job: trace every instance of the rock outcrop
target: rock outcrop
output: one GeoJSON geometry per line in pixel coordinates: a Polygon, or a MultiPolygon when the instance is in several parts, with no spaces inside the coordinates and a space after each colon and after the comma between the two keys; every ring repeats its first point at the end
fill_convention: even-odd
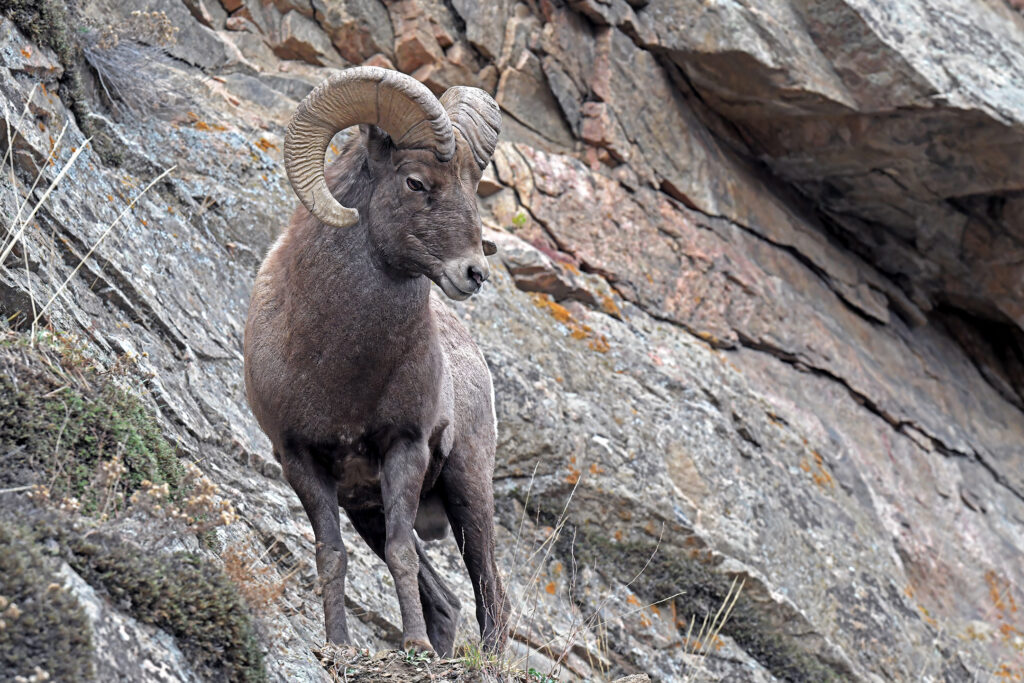
{"type": "MultiPolygon", "coordinates": [[[[480,3],[457,0],[148,0],[136,4],[80,0],[63,34],[38,27],[49,1],[0,3],[0,152],[5,153],[0,252],[19,233],[0,270],[0,313],[23,335],[45,326],[75,334],[97,364],[129,364],[126,380],[184,459],[196,461],[236,508],[240,520],[215,531],[217,546],[251,550],[251,569],[284,591],[255,610],[265,666],[272,680],[330,680],[315,652],[323,636],[309,525],[245,405],[239,352],[250,284],[261,259],[297,204],[280,166],[283,126],[295,105],[331,68],[367,63],[403,69],[438,91],[457,83],[492,91],[504,113],[504,135],[479,192],[486,235],[500,245],[491,285],[456,309],[482,348],[494,375],[499,432],[496,482],[501,559],[515,613],[508,661],[568,678],[599,679],[646,671],[653,680],[964,680],[1024,673],[1024,286],[1024,17],[1001,0],[680,3],[667,0],[590,0],[480,3]],[[174,42],[134,33],[131,11],[163,12],[174,42]],[[718,635],[696,634],[743,585],[718,635]],[[177,100],[144,96],[157,88],[178,93],[177,100]]],[[[91,622],[96,671],[153,669],[199,679],[180,637],[149,623],[65,561],[49,569],[91,622]],[[110,657],[116,631],[139,634],[133,647],[110,657]]],[[[397,646],[399,616],[388,572],[350,530],[349,605],[357,644],[374,651],[397,646]]],[[[450,540],[431,548],[439,568],[468,607],[473,593],[450,540]]],[[[33,508],[18,480],[0,501],[15,516],[33,508]]],[[[222,559],[192,538],[175,541],[217,567],[222,559]]],[[[464,609],[461,642],[476,638],[471,609],[464,609]]]]}

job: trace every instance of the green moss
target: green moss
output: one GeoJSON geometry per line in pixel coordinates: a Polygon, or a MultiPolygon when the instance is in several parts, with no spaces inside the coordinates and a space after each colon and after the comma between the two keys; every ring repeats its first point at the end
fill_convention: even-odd
{"type": "Polygon", "coordinates": [[[86,539],[76,534],[65,534],[60,540],[67,562],[92,585],[106,591],[117,605],[131,613],[138,620],[161,628],[173,635],[190,660],[209,680],[262,681],[266,679],[262,656],[250,615],[233,584],[220,569],[190,553],[179,553],[171,555],[141,553],[137,547],[114,537],[92,534],[86,539]]]}
{"type": "Polygon", "coordinates": [[[62,589],[52,587],[60,583],[54,575],[51,566],[28,539],[24,538],[16,527],[0,522],[0,595],[7,604],[0,611],[0,677],[31,676],[36,666],[50,673],[50,681],[81,681],[93,679],[90,631],[86,617],[76,599],[62,589]],[[8,604],[13,604],[18,615],[13,617],[8,604]]]}
{"type": "Polygon", "coordinates": [[[23,613],[0,628],[0,673],[31,671],[37,664],[50,673],[50,680],[76,681],[93,679],[89,623],[74,597],[51,587],[55,580],[50,565],[38,550],[45,543],[96,590],[107,595],[114,607],[139,621],[156,626],[171,635],[203,680],[258,682],[266,680],[263,658],[250,612],[229,578],[215,565],[192,553],[146,553],[138,546],[115,535],[71,523],[68,518],[37,510],[27,513],[0,507],[0,595],[15,603],[23,613]]]}
{"type": "Polygon", "coordinates": [[[70,32],[67,3],[56,0],[0,0],[0,12],[7,16],[35,43],[49,48],[55,52],[63,65],[74,64],[78,57],[78,48],[70,32]]]}
{"type": "Polygon", "coordinates": [[[0,451],[12,454],[0,474],[0,482],[9,485],[37,483],[50,485],[53,498],[73,496],[79,499],[85,512],[95,512],[106,493],[95,488],[96,470],[100,463],[119,455],[126,469],[119,484],[119,491],[126,497],[147,479],[156,483],[168,483],[173,493],[180,483],[182,472],[175,450],[165,439],[153,417],[139,400],[116,385],[111,375],[84,366],[73,350],[63,349],[63,359],[26,348],[9,347],[0,352],[0,451]],[[71,371],[63,370],[61,360],[73,366],[71,371]]]}

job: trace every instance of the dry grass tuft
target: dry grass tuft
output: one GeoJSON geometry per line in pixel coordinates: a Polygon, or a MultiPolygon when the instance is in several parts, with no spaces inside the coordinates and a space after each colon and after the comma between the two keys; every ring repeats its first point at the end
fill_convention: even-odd
{"type": "Polygon", "coordinates": [[[231,544],[220,554],[224,564],[224,571],[237,587],[240,594],[255,614],[262,614],[272,609],[283,595],[291,574],[283,577],[279,576],[274,566],[261,563],[262,558],[253,558],[241,544],[231,544]]]}

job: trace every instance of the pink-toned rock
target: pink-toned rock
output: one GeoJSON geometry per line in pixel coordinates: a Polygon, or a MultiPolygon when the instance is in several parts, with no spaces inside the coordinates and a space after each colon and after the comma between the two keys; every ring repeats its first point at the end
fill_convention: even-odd
{"type": "Polygon", "coordinates": [[[411,73],[422,66],[439,62],[444,59],[444,52],[435,35],[434,26],[419,0],[401,0],[389,6],[395,33],[395,62],[399,69],[407,73],[411,73]]]}
{"type": "Polygon", "coordinates": [[[332,0],[312,0],[311,5],[314,11],[316,20],[328,35],[339,53],[349,62],[360,63],[378,53],[391,57],[395,36],[387,9],[377,0],[347,0],[343,2],[336,2],[332,0]]]}
{"type": "Polygon", "coordinates": [[[385,55],[381,53],[376,53],[361,64],[364,66],[374,66],[394,70],[395,67],[391,60],[385,55]]]}
{"type": "Polygon", "coordinates": [[[608,105],[602,102],[585,102],[582,108],[582,137],[586,142],[606,148],[616,160],[628,162],[630,157],[629,152],[629,144],[608,105]]]}
{"type": "Polygon", "coordinates": [[[344,66],[344,62],[327,36],[315,21],[295,11],[290,11],[272,24],[268,38],[272,50],[283,59],[297,59],[319,66],[344,66]]]}

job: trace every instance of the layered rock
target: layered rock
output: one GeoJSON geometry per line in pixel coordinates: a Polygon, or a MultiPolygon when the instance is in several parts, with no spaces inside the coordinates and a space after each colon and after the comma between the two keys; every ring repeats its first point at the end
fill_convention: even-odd
{"type": "MultiPolygon", "coordinates": [[[[102,128],[126,154],[118,169],[87,148],[62,177],[0,271],[0,310],[17,321],[55,297],[38,322],[80,334],[103,363],[128,353],[138,362],[137,386],[171,438],[230,494],[242,518],[220,540],[247,546],[286,587],[284,598],[260,617],[278,634],[266,655],[274,679],[326,679],[311,649],[324,639],[308,523],[243,402],[240,344],[249,288],[260,259],[296,205],[280,167],[282,127],[295,104],[330,66],[367,62],[407,69],[437,91],[459,82],[491,90],[504,110],[505,132],[481,192],[482,217],[503,264],[480,296],[458,305],[494,373],[500,436],[496,480],[501,558],[515,613],[510,659],[543,671],[559,666],[565,677],[595,678],[641,670],[667,682],[700,673],[711,680],[966,680],[995,671],[1022,676],[1021,553],[1024,548],[1024,375],[1020,329],[1019,112],[1021,17],[992,0],[954,11],[941,0],[902,3],[900,11],[854,2],[706,5],[602,0],[536,4],[445,2],[152,2],[180,26],[171,69],[196,92],[193,109],[127,113],[102,128]],[[697,644],[694,632],[742,584],[742,592],[719,636],[697,644]],[[177,166],[117,222],[122,210],[160,171],[177,166]]],[[[1,26],[0,114],[12,129],[16,190],[23,195],[43,168],[31,205],[86,138],[55,91],[68,66],[5,20],[1,26]]],[[[353,540],[348,593],[356,642],[374,649],[396,646],[400,616],[385,567],[353,540]]],[[[78,577],[66,581],[92,613],[96,642],[107,642],[112,624],[143,631],[78,577]]],[[[431,551],[466,607],[473,594],[450,541],[431,551]]],[[[189,671],[166,634],[148,632],[145,653],[168,652],[167,670],[189,671]]],[[[88,17],[126,17],[129,9],[97,0],[83,8],[88,17]]],[[[108,115],[99,84],[85,93],[91,111],[108,115]]],[[[0,198],[8,230],[19,200],[6,188],[0,198]]],[[[464,609],[462,640],[475,637],[471,609],[464,609]]]]}

